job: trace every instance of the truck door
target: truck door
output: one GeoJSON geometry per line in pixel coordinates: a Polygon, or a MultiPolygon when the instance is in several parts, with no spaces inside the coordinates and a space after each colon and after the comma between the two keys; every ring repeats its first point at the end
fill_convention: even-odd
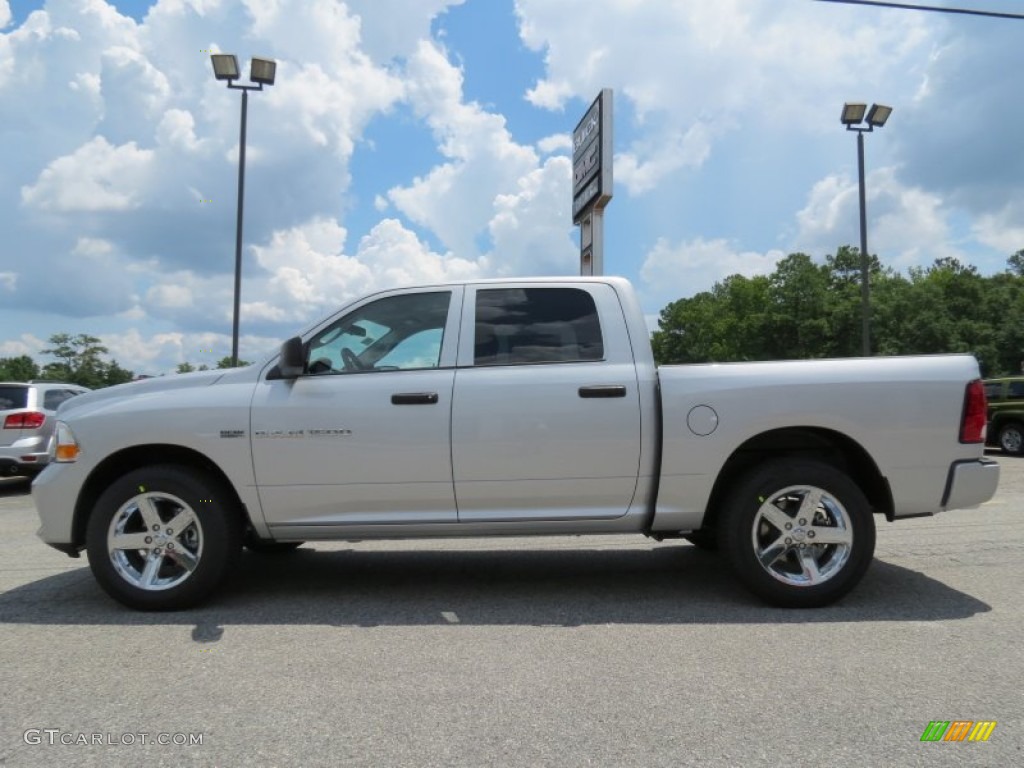
{"type": "Polygon", "coordinates": [[[450,448],[451,399],[462,288],[396,292],[372,297],[307,336],[307,372],[295,379],[264,379],[256,388],[251,414],[253,461],[263,513],[272,532],[293,537],[329,536],[342,526],[388,523],[457,522],[452,476],[450,448]]]}
{"type": "Polygon", "coordinates": [[[598,283],[578,284],[525,283],[521,285],[467,286],[453,401],[452,440],[453,471],[460,522],[596,519],[620,517],[628,510],[637,485],[641,445],[639,388],[622,310],[612,286],[598,283]]]}

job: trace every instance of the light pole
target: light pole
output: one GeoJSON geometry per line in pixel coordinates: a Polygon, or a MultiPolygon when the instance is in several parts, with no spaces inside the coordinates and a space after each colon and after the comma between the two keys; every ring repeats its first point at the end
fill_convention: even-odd
{"type": "Polygon", "coordinates": [[[232,54],[213,54],[211,58],[216,80],[226,80],[228,88],[242,90],[237,209],[234,286],[234,300],[232,338],[232,366],[238,366],[239,323],[242,252],[243,210],[247,112],[247,98],[249,90],[263,90],[263,85],[273,85],[276,73],[276,64],[275,60],[253,57],[250,66],[250,81],[257,84],[253,86],[237,85],[233,81],[239,79],[239,70],[237,58],[232,54]]]}
{"type": "Polygon", "coordinates": [[[861,290],[862,338],[862,356],[870,356],[870,306],[869,261],[867,241],[864,147],[863,135],[885,124],[892,112],[892,107],[874,104],[868,109],[864,103],[845,103],[841,115],[841,121],[848,130],[857,132],[859,192],[860,226],[861,290]]]}

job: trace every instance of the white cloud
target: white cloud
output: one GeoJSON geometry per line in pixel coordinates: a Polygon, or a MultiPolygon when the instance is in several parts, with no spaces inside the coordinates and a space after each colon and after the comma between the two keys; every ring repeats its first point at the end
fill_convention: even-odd
{"type": "Polygon", "coordinates": [[[346,301],[375,290],[405,285],[440,282],[475,277],[480,274],[479,265],[471,261],[434,253],[395,219],[384,219],[361,239],[354,256],[343,253],[347,232],[333,219],[315,218],[298,227],[275,232],[267,245],[253,247],[257,262],[269,275],[261,289],[259,299],[245,306],[256,317],[274,322],[309,322],[335,309],[346,301]]]}
{"type": "Polygon", "coordinates": [[[733,274],[740,274],[745,276],[766,275],[773,271],[777,262],[785,256],[781,251],[758,252],[737,250],[732,242],[722,239],[706,240],[699,238],[674,245],[660,237],[645,258],[640,273],[643,281],[642,292],[644,297],[659,306],[709,289],[716,282],[733,274]]]}
{"type": "Polygon", "coordinates": [[[194,152],[200,149],[203,144],[197,138],[195,132],[195,121],[190,111],[174,108],[167,111],[160,120],[156,133],[158,143],[163,144],[173,151],[187,152],[194,152]]]}
{"type": "Polygon", "coordinates": [[[571,185],[571,162],[568,157],[556,156],[547,159],[542,166],[520,178],[515,192],[498,195],[495,201],[495,213],[488,226],[494,247],[493,252],[484,260],[490,272],[497,275],[578,274],[578,247],[569,236],[572,231],[569,192],[571,185]]]}
{"type": "Polygon", "coordinates": [[[21,194],[23,204],[40,209],[64,212],[73,211],[113,211],[137,208],[141,203],[139,190],[146,186],[148,172],[153,159],[153,151],[138,148],[134,141],[121,146],[112,146],[103,136],[97,136],[71,154],[54,160],[42,172],[34,185],[22,187],[21,194]]]}
{"type": "Polygon", "coordinates": [[[449,161],[435,167],[426,176],[416,178],[410,185],[391,189],[387,195],[398,209],[416,223],[430,228],[448,248],[464,258],[474,258],[481,253],[474,238],[484,230],[492,217],[497,196],[515,191],[518,180],[537,168],[538,158],[532,147],[521,145],[513,140],[503,117],[486,111],[477,104],[463,102],[461,71],[449,62],[444,52],[437,45],[423,41],[407,65],[407,97],[416,113],[426,120],[439,144],[439,149],[449,161]]]}
{"type": "Polygon", "coordinates": [[[680,169],[701,167],[721,137],[754,121],[764,125],[800,125],[812,131],[834,130],[835,115],[821,106],[836,102],[836,94],[867,91],[892,104],[911,97],[917,85],[912,75],[929,43],[928,32],[937,22],[915,14],[868,15],[855,9],[794,0],[717,0],[713,2],[623,2],[619,0],[572,0],[555,4],[545,0],[515,0],[522,41],[545,57],[545,74],[525,96],[535,106],[562,110],[573,97],[587,104],[602,87],[615,88],[618,113],[628,106],[636,118],[637,140],[621,151],[616,175],[633,195],[652,190],[680,169]]]}
{"type": "Polygon", "coordinates": [[[98,256],[112,253],[114,249],[111,242],[100,238],[84,237],[79,237],[71,253],[77,256],[98,256]]]}
{"type": "Polygon", "coordinates": [[[0,289],[12,292],[15,290],[18,276],[16,272],[0,272],[0,289]]]}
{"type": "MultiPolygon", "coordinates": [[[[900,182],[894,168],[882,168],[868,174],[865,183],[868,218],[868,250],[881,258],[884,263],[898,268],[929,263],[935,259],[948,256],[962,258],[964,253],[953,245],[948,221],[950,214],[939,197],[916,187],[909,187],[900,182]]],[[[841,244],[859,245],[859,194],[857,181],[843,176],[830,175],[816,183],[811,190],[806,206],[797,213],[798,231],[796,246],[811,253],[833,253],[841,244]]]]}
{"type": "Polygon", "coordinates": [[[23,333],[16,339],[0,342],[0,357],[14,357],[24,355],[29,355],[30,357],[37,358],[43,349],[48,346],[47,342],[30,333],[23,333]]]}
{"type": "Polygon", "coordinates": [[[402,94],[402,83],[387,71],[373,66],[366,57],[352,52],[348,62],[335,70],[327,70],[318,63],[306,63],[299,67],[279,62],[277,78],[287,77],[288,87],[270,91],[266,100],[273,114],[269,119],[280,121],[278,133],[293,136],[295,128],[302,128],[302,143],[312,142],[315,147],[329,147],[342,159],[347,159],[353,152],[356,140],[371,117],[390,108],[402,94]]]}
{"type": "Polygon", "coordinates": [[[416,0],[412,3],[402,0],[347,0],[347,5],[360,21],[360,38],[364,49],[375,61],[385,62],[393,58],[406,55],[415,48],[419,40],[429,38],[431,21],[449,8],[461,5],[465,0],[416,0]]]}
{"type": "Polygon", "coordinates": [[[700,167],[711,153],[710,129],[707,125],[697,122],[684,132],[672,131],[651,140],[645,140],[634,145],[631,151],[621,154],[614,159],[616,179],[623,184],[630,195],[637,195],[654,189],[666,178],[682,167],[700,167]]]}
{"type": "MultiPolygon", "coordinates": [[[[99,337],[109,350],[108,357],[117,360],[120,365],[138,374],[160,375],[173,373],[178,363],[188,362],[195,366],[204,365],[214,369],[218,361],[230,354],[231,338],[229,334],[170,332],[144,334],[133,328],[123,332],[103,334],[99,337]]],[[[255,361],[270,353],[281,341],[276,339],[244,334],[239,338],[239,353],[241,358],[255,361]]]]}
{"type": "MultiPolygon", "coordinates": [[[[315,217],[297,226],[274,231],[266,242],[246,249],[241,301],[241,326],[262,333],[291,333],[339,308],[345,302],[376,290],[407,285],[444,282],[478,277],[486,273],[482,263],[435,253],[395,219],[383,219],[360,240],[354,253],[346,253],[346,230],[332,217],[315,217]]],[[[146,317],[168,319],[179,327],[230,327],[233,304],[233,287],[231,275],[200,276],[193,269],[171,272],[155,271],[150,277],[154,282],[143,299],[127,311],[135,316],[142,309],[146,317]]]]}
{"type": "Polygon", "coordinates": [[[158,307],[169,309],[177,309],[191,307],[193,303],[192,292],[187,286],[178,284],[162,284],[154,286],[147,291],[146,301],[158,307]]]}
{"type": "Polygon", "coordinates": [[[537,142],[537,147],[542,153],[549,154],[572,149],[572,139],[569,132],[549,136],[542,139],[537,142]]]}
{"type": "Polygon", "coordinates": [[[171,84],[165,74],[151,63],[147,56],[138,50],[134,43],[130,45],[116,45],[106,48],[101,55],[100,79],[106,103],[105,124],[112,127],[115,121],[125,120],[129,125],[143,119],[154,120],[159,118],[172,96],[171,84]]]}
{"type": "Polygon", "coordinates": [[[1007,202],[1005,206],[995,212],[980,216],[973,226],[973,231],[978,240],[1001,252],[1007,257],[1016,253],[1024,248],[1024,202],[1017,200],[1007,202]]]}
{"type": "Polygon", "coordinates": [[[5,28],[11,23],[11,14],[8,0],[0,0],[0,30],[5,28]]]}

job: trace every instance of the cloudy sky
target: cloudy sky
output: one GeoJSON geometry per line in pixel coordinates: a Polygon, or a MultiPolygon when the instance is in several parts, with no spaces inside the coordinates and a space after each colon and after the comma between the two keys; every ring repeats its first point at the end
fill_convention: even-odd
{"type": "MultiPolygon", "coordinates": [[[[569,133],[602,86],[615,91],[615,189],[606,217],[606,272],[632,278],[651,317],[669,301],[704,290],[728,273],[767,273],[781,255],[799,250],[820,258],[858,240],[856,141],[838,122],[844,100],[893,105],[890,123],[866,139],[870,246],[885,262],[901,270],[951,254],[991,274],[1024,245],[1024,45],[1024,22],[787,0],[0,0],[0,356],[40,353],[53,332],[99,335],[122,365],[139,373],[171,372],[179,361],[209,364],[230,353],[240,95],[213,79],[209,51],[236,52],[246,72],[251,54],[278,60],[276,85],[249,98],[241,356],[252,360],[352,297],[385,286],[477,277],[578,272],[578,240],[570,215],[569,133]]],[[[958,0],[958,7],[1024,12],[1022,0],[958,0]]]]}

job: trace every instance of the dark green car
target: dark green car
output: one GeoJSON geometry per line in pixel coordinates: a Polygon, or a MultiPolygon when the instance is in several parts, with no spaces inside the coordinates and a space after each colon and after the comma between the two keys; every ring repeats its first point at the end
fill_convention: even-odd
{"type": "Polygon", "coordinates": [[[997,446],[1004,452],[1011,455],[1024,455],[1024,375],[1020,376],[985,380],[984,385],[988,403],[987,420],[987,441],[989,445],[997,446]]]}

